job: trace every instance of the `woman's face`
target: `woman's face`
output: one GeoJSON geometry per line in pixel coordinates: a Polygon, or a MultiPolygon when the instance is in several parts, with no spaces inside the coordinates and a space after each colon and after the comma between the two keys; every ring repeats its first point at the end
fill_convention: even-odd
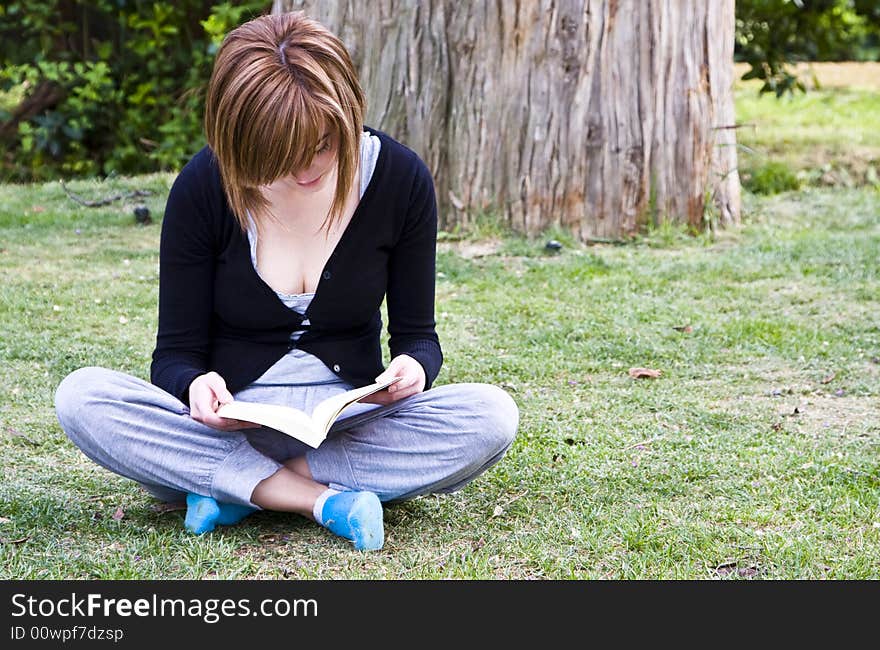
{"type": "Polygon", "coordinates": [[[327,132],[320,141],[314,157],[309,167],[278,179],[270,184],[266,185],[261,188],[269,193],[281,191],[290,191],[309,194],[317,192],[325,187],[328,179],[332,176],[336,166],[336,137],[327,132]]]}

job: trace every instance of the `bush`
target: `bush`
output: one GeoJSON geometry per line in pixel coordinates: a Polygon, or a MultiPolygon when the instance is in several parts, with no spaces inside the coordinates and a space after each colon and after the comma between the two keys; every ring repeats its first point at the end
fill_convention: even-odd
{"type": "Polygon", "coordinates": [[[796,174],[784,163],[772,161],[752,169],[744,169],[741,178],[744,188],[756,194],[770,195],[786,191],[800,189],[801,184],[796,174]]]}
{"type": "Polygon", "coordinates": [[[122,174],[126,175],[178,169],[205,142],[201,126],[204,92],[216,51],[227,31],[272,7],[265,1],[211,3],[199,0],[149,2],[138,0],[100,0],[92,3],[75,0],[44,0],[0,4],[0,149],[4,150],[0,167],[0,180],[23,182],[49,180],[61,177],[122,174]]]}

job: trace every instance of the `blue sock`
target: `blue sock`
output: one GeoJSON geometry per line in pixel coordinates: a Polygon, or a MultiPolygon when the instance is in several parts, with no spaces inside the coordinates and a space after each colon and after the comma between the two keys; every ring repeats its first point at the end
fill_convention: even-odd
{"type": "Polygon", "coordinates": [[[186,529],[198,535],[212,531],[217,524],[228,525],[237,523],[257,509],[230,503],[219,503],[212,497],[198,495],[190,492],[186,497],[187,507],[187,512],[185,520],[186,529]]]}
{"type": "Polygon", "coordinates": [[[233,503],[218,503],[220,509],[220,513],[217,519],[217,523],[223,525],[231,525],[236,524],[250,514],[258,509],[233,503]]]}
{"type": "Polygon", "coordinates": [[[320,495],[313,510],[315,521],[340,536],[353,541],[357,550],[380,550],[384,543],[383,512],[381,502],[375,493],[363,491],[358,492],[352,491],[341,492],[329,489],[320,495]]]}

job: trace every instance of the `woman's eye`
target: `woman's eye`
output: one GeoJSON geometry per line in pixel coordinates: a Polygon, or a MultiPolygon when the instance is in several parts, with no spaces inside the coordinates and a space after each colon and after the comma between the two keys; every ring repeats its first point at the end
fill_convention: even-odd
{"type": "Polygon", "coordinates": [[[318,149],[318,153],[322,153],[329,150],[330,149],[330,145],[329,141],[327,141],[318,149]]]}

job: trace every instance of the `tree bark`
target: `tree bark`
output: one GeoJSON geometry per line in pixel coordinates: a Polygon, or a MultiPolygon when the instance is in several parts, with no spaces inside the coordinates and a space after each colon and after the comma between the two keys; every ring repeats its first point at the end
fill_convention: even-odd
{"type": "Polygon", "coordinates": [[[464,3],[447,0],[375,0],[367,5],[353,0],[275,0],[273,11],[303,10],[340,36],[353,56],[368,98],[367,123],[392,135],[418,152],[434,173],[441,210],[441,225],[448,230],[486,212],[498,212],[517,230],[533,235],[551,226],[567,228],[582,240],[622,238],[649,224],[670,220],[696,229],[738,221],[740,205],[733,98],[734,0],[694,3],[675,0],[478,0],[464,3]]]}

